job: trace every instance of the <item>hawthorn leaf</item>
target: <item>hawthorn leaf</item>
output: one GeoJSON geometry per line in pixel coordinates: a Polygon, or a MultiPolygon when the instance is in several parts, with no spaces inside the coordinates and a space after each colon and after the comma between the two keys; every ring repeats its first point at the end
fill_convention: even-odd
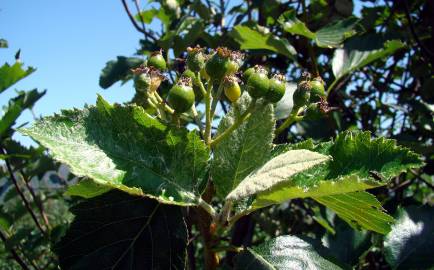
{"type": "Polygon", "coordinates": [[[135,20],[139,21],[137,22],[142,22],[142,21],[146,24],[151,24],[154,18],[159,14],[159,10],[155,8],[153,8],[146,10],[142,11],[134,16],[135,20]]]}
{"type": "MultiPolygon", "coordinates": [[[[262,165],[269,159],[271,150],[275,123],[272,104],[258,103],[257,108],[252,114],[249,119],[238,128],[228,137],[217,145],[214,150],[214,157],[211,164],[211,173],[218,196],[223,199],[248,175],[262,165]]],[[[221,133],[233,124],[236,117],[240,115],[246,110],[252,100],[246,92],[239,100],[225,116],[221,121],[218,127],[217,134],[221,133]]]]}
{"type": "Polygon", "coordinates": [[[375,196],[367,192],[361,191],[362,192],[344,193],[331,196],[313,197],[313,199],[334,211],[339,217],[345,221],[352,227],[359,230],[361,228],[377,232],[381,234],[387,234],[391,228],[391,224],[395,221],[392,217],[385,213],[380,203],[375,196]]]}
{"type": "MultiPolygon", "coordinates": [[[[420,167],[423,163],[418,155],[403,147],[397,146],[395,141],[379,137],[372,140],[369,132],[355,132],[347,131],[338,135],[335,141],[320,144],[315,146],[312,142],[296,145],[299,149],[305,147],[312,151],[331,156],[331,160],[323,164],[314,167],[291,177],[290,181],[278,185],[271,190],[260,193],[256,197],[253,207],[257,208],[280,203],[290,199],[312,197],[319,197],[345,193],[368,189],[381,186],[387,184],[391,178],[408,169],[420,167]]],[[[285,151],[284,148],[288,149],[292,149],[292,145],[280,146],[275,152],[281,153],[285,151]]]]}
{"type": "Polygon", "coordinates": [[[282,270],[292,269],[315,270],[328,270],[343,269],[342,265],[336,262],[333,258],[328,255],[328,250],[316,243],[314,244],[300,238],[293,236],[280,236],[270,240],[256,247],[248,248],[235,257],[235,270],[282,270]]]}
{"type": "Polygon", "coordinates": [[[239,25],[234,27],[230,34],[234,38],[236,42],[240,44],[240,48],[244,50],[256,50],[260,49],[267,50],[287,56],[288,58],[295,59],[296,51],[289,43],[286,39],[282,39],[266,31],[260,31],[247,26],[239,25]]]}
{"type": "Polygon", "coordinates": [[[225,199],[232,200],[238,200],[255,194],[261,192],[273,189],[277,185],[286,182],[292,176],[298,173],[306,170],[314,166],[328,161],[330,157],[319,153],[302,149],[304,150],[291,150],[286,152],[271,159],[260,168],[249,175],[233,190],[229,194],[225,199]]]}
{"type": "Polygon", "coordinates": [[[37,100],[39,100],[44,94],[45,96],[46,91],[39,92],[35,89],[27,92],[23,91],[19,92],[18,96],[10,100],[8,106],[4,108],[4,112],[0,116],[1,116],[0,121],[0,136],[16,123],[15,122],[24,110],[31,108],[37,100]]]}
{"type": "Polygon", "coordinates": [[[86,200],[73,207],[71,211],[75,216],[74,220],[60,242],[55,245],[54,249],[59,257],[60,267],[64,269],[154,269],[184,269],[188,236],[186,225],[180,208],[175,206],[160,204],[156,201],[114,190],[102,195],[86,200]]]}
{"type": "Polygon", "coordinates": [[[324,246],[328,248],[337,259],[342,262],[354,266],[359,262],[359,258],[363,253],[367,251],[372,244],[371,241],[371,233],[365,230],[359,231],[354,229],[336,215],[334,215],[333,222],[335,230],[333,233],[326,233],[322,238],[322,242],[324,246]]]}
{"type": "Polygon", "coordinates": [[[299,20],[296,16],[296,12],[293,10],[289,11],[285,11],[278,19],[278,21],[282,26],[284,31],[296,35],[301,35],[306,37],[310,39],[315,39],[316,35],[316,34],[309,30],[305,23],[299,20]]]}
{"type": "Polygon", "coordinates": [[[315,34],[315,41],[317,46],[325,48],[334,48],[341,47],[342,43],[348,38],[356,34],[355,27],[359,24],[359,19],[355,17],[348,17],[348,18],[331,23],[318,30],[315,34]]]}
{"type": "Polygon", "coordinates": [[[125,82],[129,80],[132,76],[130,70],[139,66],[144,63],[143,59],[137,58],[138,57],[133,57],[117,56],[117,59],[115,60],[108,61],[105,66],[100,75],[99,82],[100,87],[107,89],[115,83],[119,81],[125,82]]]}
{"type": "Polygon", "coordinates": [[[396,220],[397,220],[389,234],[385,237],[384,246],[386,260],[393,269],[430,269],[434,264],[434,259],[432,255],[434,248],[434,208],[427,206],[411,206],[398,209],[396,220]]]}
{"type": "Polygon", "coordinates": [[[381,36],[377,34],[370,34],[362,36],[354,37],[344,44],[344,47],[340,49],[336,49],[332,61],[332,70],[336,80],[337,80],[348,74],[369,64],[372,62],[385,57],[404,47],[404,43],[398,40],[386,40],[381,36]]]}
{"type": "Polygon", "coordinates": [[[97,106],[89,106],[81,110],[67,110],[58,115],[43,118],[35,123],[31,128],[21,129],[20,131],[38,141],[52,152],[53,157],[59,161],[67,164],[75,175],[88,177],[100,185],[110,188],[116,188],[133,194],[151,197],[164,203],[182,205],[194,205],[200,197],[201,192],[199,184],[206,171],[209,155],[209,150],[194,131],[189,132],[185,129],[177,129],[166,126],[156,119],[145,112],[142,107],[133,105],[125,106],[109,104],[98,96],[97,106]]]}
{"type": "Polygon", "coordinates": [[[7,63],[0,67],[0,93],[1,93],[8,88],[20,80],[26,77],[35,71],[36,69],[32,67],[27,67],[27,69],[23,68],[23,64],[20,62],[15,62],[12,66],[7,63]]]}
{"type": "Polygon", "coordinates": [[[293,11],[288,11],[279,16],[278,22],[283,26],[283,30],[294,35],[301,35],[307,38],[314,40],[319,47],[328,48],[334,48],[341,47],[342,43],[348,38],[356,34],[355,27],[359,24],[359,19],[355,17],[349,17],[345,19],[336,21],[331,23],[327,25],[315,32],[310,31],[306,25],[296,17],[296,13],[293,11]]]}

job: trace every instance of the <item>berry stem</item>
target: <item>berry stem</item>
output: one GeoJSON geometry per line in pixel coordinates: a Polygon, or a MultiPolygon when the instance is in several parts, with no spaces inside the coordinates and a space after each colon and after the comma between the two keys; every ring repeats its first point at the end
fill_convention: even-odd
{"type": "Polygon", "coordinates": [[[289,116],[275,131],[275,136],[279,135],[282,132],[292,124],[299,121],[303,119],[303,117],[302,116],[298,116],[299,110],[293,110],[289,116]]]}
{"type": "Polygon", "coordinates": [[[200,117],[199,119],[199,115],[196,109],[196,108],[195,104],[193,104],[191,109],[193,117],[196,123],[199,128],[201,136],[205,135],[204,134],[204,130],[200,117]]]}
{"type": "Polygon", "coordinates": [[[211,110],[210,115],[212,120],[214,117],[214,116],[217,104],[223,91],[223,82],[224,81],[220,82],[217,92],[212,101],[211,110]]]}
{"type": "Polygon", "coordinates": [[[211,102],[212,96],[211,98],[212,85],[211,80],[208,80],[208,88],[205,95],[205,108],[206,120],[206,124],[204,138],[207,145],[209,145],[211,142],[211,126],[212,122],[211,117],[211,102]]]}
{"type": "Polygon", "coordinates": [[[249,118],[254,111],[256,107],[256,99],[253,99],[249,106],[244,113],[241,114],[239,118],[237,118],[233,124],[227,129],[213,140],[211,142],[209,146],[214,147],[220,142],[227,137],[235,130],[245,121],[249,118]]]}

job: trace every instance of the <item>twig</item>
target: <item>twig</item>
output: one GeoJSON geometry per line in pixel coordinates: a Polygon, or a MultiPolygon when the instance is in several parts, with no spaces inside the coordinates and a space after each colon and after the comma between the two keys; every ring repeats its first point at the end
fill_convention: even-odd
{"type": "MultiPolygon", "coordinates": [[[[30,269],[25,263],[23,260],[18,254],[12,246],[11,248],[10,246],[9,251],[16,262],[20,265],[22,269],[26,270],[30,270],[30,269]]],[[[7,238],[1,230],[0,233],[0,237],[6,247],[7,239],[7,238]]]]}
{"type": "Polygon", "coordinates": [[[406,17],[408,21],[410,29],[410,31],[414,39],[418,45],[422,50],[423,53],[429,58],[431,63],[434,64],[433,57],[434,59],[434,54],[427,48],[425,46],[421,41],[418,36],[415,30],[410,14],[408,5],[407,0],[404,0],[405,11],[406,17]]]}
{"type": "MultiPolygon", "coordinates": [[[[12,181],[17,191],[25,205],[26,208],[30,214],[36,225],[41,232],[41,233],[45,235],[46,233],[39,222],[28,201],[18,185],[17,181],[14,174],[11,166],[8,160],[6,158],[5,163],[8,171],[10,175],[12,181]]],[[[4,148],[0,146],[0,149],[1,153],[6,155],[7,154],[4,148]]]]}
{"type": "Polygon", "coordinates": [[[48,218],[46,213],[45,212],[43,204],[36,195],[35,191],[33,189],[29,184],[30,180],[24,173],[23,170],[20,170],[20,173],[26,186],[29,191],[31,195],[33,200],[38,208],[41,215],[45,224],[46,228],[48,228],[50,227],[48,218]]]}
{"type": "Polygon", "coordinates": [[[145,36],[146,37],[154,41],[154,42],[157,41],[156,38],[149,33],[144,29],[139,26],[136,21],[134,17],[128,7],[126,0],[121,0],[121,1],[128,16],[133,25],[136,29],[138,31],[144,34],[145,36]]]}

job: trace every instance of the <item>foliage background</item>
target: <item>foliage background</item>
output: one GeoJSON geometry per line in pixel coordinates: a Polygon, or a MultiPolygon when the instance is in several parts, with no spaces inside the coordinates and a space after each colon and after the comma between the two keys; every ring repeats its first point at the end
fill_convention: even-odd
{"type": "MultiPolygon", "coordinates": [[[[319,121],[312,121],[294,125],[275,142],[297,142],[306,138],[325,140],[344,130],[357,129],[370,130],[374,136],[383,135],[397,140],[399,144],[407,146],[425,157],[426,166],[418,171],[410,171],[395,178],[389,186],[373,190],[389,213],[398,213],[398,208],[414,205],[432,205],[433,201],[433,105],[433,71],[434,55],[430,48],[434,48],[432,17],[434,8],[431,1],[354,1],[308,1],[306,5],[309,14],[304,18],[302,1],[180,1],[178,8],[173,9],[164,2],[152,1],[144,9],[145,22],[153,22],[146,27],[146,34],[138,33],[139,42],[123,39],[122,31],[133,31],[123,12],[123,20],[115,24],[121,32],[100,33],[102,37],[112,37],[105,45],[93,45],[99,48],[112,48],[121,43],[128,44],[131,52],[118,51],[109,56],[104,53],[103,60],[115,59],[117,53],[130,57],[125,65],[113,65],[101,73],[100,86],[104,88],[112,87],[103,95],[113,95],[113,101],[125,101],[125,90],[132,95],[131,86],[127,84],[120,91],[118,80],[128,79],[127,71],[147,54],[162,47],[169,53],[169,58],[182,57],[180,53],[189,45],[199,44],[208,47],[226,46],[235,49],[250,49],[250,56],[246,62],[246,66],[261,64],[286,74],[290,81],[296,81],[302,70],[316,71],[305,38],[284,31],[276,18],[285,11],[292,9],[311,31],[316,31],[335,19],[342,19],[354,14],[362,18],[356,29],[363,51],[378,49],[386,40],[398,39],[405,43],[405,47],[364,67],[353,72],[335,84],[332,68],[333,49],[312,46],[319,72],[329,86],[334,85],[328,98],[330,105],[339,108],[329,116],[319,121]],[[214,12],[210,12],[207,6],[211,2],[214,12]],[[153,12],[153,7],[164,11],[153,12]],[[247,42],[252,36],[254,43],[247,42]]],[[[234,229],[232,243],[247,245],[259,243],[273,236],[288,234],[307,235],[322,239],[347,263],[359,268],[386,269],[390,267],[386,260],[381,237],[375,234],[355,231],[311,200],[293,200],[280,206],[268,208],[241,220],[234,229]],[[343,246],[347,252],[339,251],[343,246]]],[[[15,224],[10,234],[17,239],[8,245],[25,253],[35,246],[42,247],[40,252],[31,252],[37,261],[49,254],[50,240],[55,241],[55,234],[48,239],[40,236],[27,214],[19,218],[11,218],[15,224]],[[30,241],[26,239],[29,230],[34,231],[35,239],[30,241]]],[[[32,180],[37,189],[37,194],[52,213],[50,223],[52,227],[62,231],[70,217],[62,212],[71,201],[61,195],[63,190],[56,191],[39,188],[43,178],[41,174],[32,180]]],[[[89,74],[65,72],[60,66],[56,72],[50,71],[50,77],[56,78],[57,72],[69,74],[62,81],[62,90],[74,97],[85,96],[74,91],[75,78],[88,78],[89,74]]],[[[2,204],[8,214],[22,211],[21,200],[10,190],[11,200],[2,204]]],[[[96,62],[97,55],[78,57],[74,52],[66,55],[82,60],[74,70],[81,70],[80,66],[96,62]]],[[[23,149],[15,150],[7,139],[3,139],[2,144],[7,150],[19,153],[27,150],[23,149]]],[[[67,106],[56,102],[56,108],[71,107],[72,100],[66,94],[67,106]]],[[[420,220],[424,214],[432,218],[432,207],[415,217],[420,220]]],[[[40,150],[35,156],[37,160],[26,160],[26,168],[41,158],[40,150]]],[[[77,19],[70,29],[85,29],[86,25],[77,24],[77,19]]],[[[3,251],[4,261],[11,257],[7,245],[3,251]]],[[[49,168],[59,172],[58,165],[48,161],[49,168]]],[[[121,13],[121,4],[114,10],[103,14],[121,13]]],[[[223,111],[228,104],[222,103],[219,110],[223,111]]],[[[135,14],[133,2],[129,1],[131,10],[135,14]]],[[[9,177],[4,169],[2,180],[9,177]]],[[[72,176],[61,176],[69,180],[75,181],[72,176]]],[[[141,20],[137,19],[136,24],[142,28],[141,20]]],[[[41,259],[45,263],[56,264],[55,260],[47,262],[41,259]]],[[[57,61],[63,57],[50,56],[57,61]]],[[[61,64],[67,63],[69,58],[64,58],[61,64]]],[[[5,189],[13,190],[9,183],[5,189]]],[[[16,267],[6,263],[3,267],[16,267]]],[[[35,200],[34,209],[39,209],[35,200]]],[[[31,86],[39,85],[36,80],[31,86]]]]}

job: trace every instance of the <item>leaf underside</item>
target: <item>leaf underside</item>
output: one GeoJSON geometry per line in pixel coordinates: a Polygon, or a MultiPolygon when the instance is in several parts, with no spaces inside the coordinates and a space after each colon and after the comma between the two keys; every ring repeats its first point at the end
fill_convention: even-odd
{"type": "Polygon", "coordinates": [[[96,197],[81,203],[71,209],[75,218],[66,234],[54,248],[59,257],[61,269],[114,269],[118,270],[125,269],[184,269],[185,263],[187,239],[187,229],[179,207],[160,204],[157,201],[127,194],[119,191],[113,190],[101,196],[96,197]]]}

